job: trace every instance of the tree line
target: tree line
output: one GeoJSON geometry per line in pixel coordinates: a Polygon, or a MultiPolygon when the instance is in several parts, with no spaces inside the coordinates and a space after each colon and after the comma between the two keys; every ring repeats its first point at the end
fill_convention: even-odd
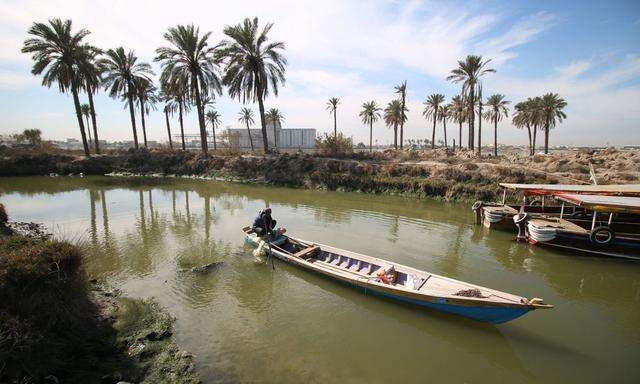
{"type": "MultiPolygon", "coordinates": [[[[49,87],[56,85],[61,93],[71,92],[85,154],[89,157],[92,140],[96,153],[100,153],[94,95],[103,88],[111,98],[122,100],[129,112],[134,146],[139,149],[136,111],[139,111],[143,144],[147,146],[146,116],[162,102],[170,148],[173,148],[170,119],[177,112],[182,150],[186,150],[183,117],[192,108],[196,108],[202,153],[208,154],[207,125],[212,126],[214,150],[217,149],[216,132],[221,116],[212,106],[225,87],[230,97],[244,103],[257,103],[264,151],[268,153],[267,124],[271,122],[274,132],[274,149],[278,149],[276,128],[285,118],[276,107],[265,112],[265,100],[271,93],[277,97],[279,87],[284,85],[287,61],[283,54],[284,42],[269,42],[268,35],[273,23],[260,28],[257,18],[245,18],[240,24],[223,28],[225,39],[215,44],[210,42],[211,32],[202,33],[193,25],[179,25],[169,28],[163,36],[167,45],[156,49],[155,61],[160,63],[159,91],[152,80],[154,73],[149,63],[141,62],[134,51],[120,47],[103,50],[84,41],[90,32],[84,28],[74,33],[71,20],[52,19],[45,23],[34,23],[28,31],[29,38],[23,44],[22,52],[32,54],[34,75],[42,75],[42,85],[49,87]],[[79,93],[86,93],[88,103],[80,104],[79,93]]],[[[497,155],[498,122],[509,116],[509,101],[501,94],[494,94],[483,100],[483,76],[496,72],[482,56],[468,55],[445,79],[461,86],[461,91],[447,103],[444,94],[435,93],[426,97],[422,114],[431,126],[431,149],[435,148],[437,122],[442,124],[444,148],[448,148],[447,121],[458,125],[458,148],[462,147],[463,125],[467,124],[467,148],[481,155],[482,120],[492,124],[494,132],[494,155],[497,155]]],[[[537,130],[544,131],[544,151],[548,154],[549,130],[565,119],[566,101],[553,92],[515,104],[512,122],[516,127],[528,130],[530,154],[535,152],[537,130]]],[[[373,125],[381,119],[394,133],[394,147],[402,149],[408,110],[406,106],[407,85],[405,81],[394,87],[396,97],[383,110],[374,100],[363,103],[359,117],[369,129],[369,149],[372,150],[373,125]]],[[[240,112],[238,121],[247,127],[251,150],[255,149],[250,127],[255,124],[252,110],[244,106],[240,112]]],[[[337,125],[337,112],[340,99],[335,97],[328,99],[327,108],[333,117],[334,138],[338,138],[337,125]]]]}
{"type": "MultiPolygon", "coordinates": [[[[438,93],[429,95],[424,102],[423,115],[427,121],[432,123],[431,140],[426,140],[435,149],[436,125],[439,121],[443,128],[443,146],[448,149],[447,122],[458,123],[458,147],[462,148],[463,124],[467,124],[467,148],[472,151],[476,150],[480,157],[482,148],[482,124],[483,120],[492,124],[494,133],[493,152],[497,156],[498,123],[509,116],[509,102],[503,94],[493,94],[483,100],[482,78],[486,75],[497,71],[487,67],[491,60],[483,60],[482,56],[469,55],[463,60],[458,61],[458,66],[452,70],[446,79],[456,84],[461,84],[461,92],[447,103],[445,95],[438,93]]],[[[529,139],[529,152],[533,156],[536,146],[536,134],[538,130],[544,131],[544,152],[548,154],[549,138],[549,130],[565,119],[566,115],[563,110],[568,103],[556,93],[548,93],[516,104],[512,122],[518,128],[527,128],[529,139]]],[[[398,98],[389,102],[383,110],[374,100],[363,103],[359,115],[363,124],[369,128],[369,150],[372,151],[373,124],[382,119],[387,127],[394,129],[394,149],[403,148],[403,129],[407,119],[406,96],[407,82],[405,81],[393,88],[398,98]],[[400,137],[398,146],[398,133],[400,137]]],[[[334,119],[334,134],[337,138],[337,110],[340,100],[334,97],[328,100],[327,108],[334,119]]]]}
{"type": "Polygon", "coordinates": [[[161,64],[160,91],[153,82],[154,73],[149,63],[141,62],[134,51],[120,47],[104,50],[87,43],[85,38],[91,33],[86,29],[72,30],[72,21],[55,18],[45,23],[35,22],[28,31],[29,38],[23,42],[22,52],[31,54],[33,62],[32,74],[42,76],[42,86],[57,86],[60,92],[72,94],[75,111],[85,154],[89,157],[92,140],[96,153],[100,153],[96,115],[93,95],[103,88],[111,98],[122,100],[129,111],[134,147],[139,148],[138,130],[135,114],[139,111],[144,145],[148,146],[145,117],[162,101],[170,147],[173,148],[169,117],[177,113],[181,131],[182,149],[186,149],[184,134],[183,115],[193,107],[197,113],[202,153],[206,155],[208,151],[206,124],[212,125],[215,150],[216,148],[215,130],[220,122],[220,115],[215,109],[205,110],[226,87],[230,97],[244,103],[258,103],[264,151],[269,152],[266,124],[272,118],[274,127],[284,118],[278,110],[265,111],[264,101],[271,93],[277,97],[279,87],[284,84],[287,61],[283,54],[285,47],[284,42],[269,42],[268,34],[274,24],[268,23],[261,29],[257,18],[245,18],[240,24],[224,27],[225,39],[215,45],[210,42],[211,32],[202,33],[193,25],[179,25],[169,28],[163,37],[168,45],[156,49],[155,61],[161,64]],[[88,104],[80,104],[80,93],[87,93],[88,104]],[[91,121],[93,139],[89,130],[91,121]]]}

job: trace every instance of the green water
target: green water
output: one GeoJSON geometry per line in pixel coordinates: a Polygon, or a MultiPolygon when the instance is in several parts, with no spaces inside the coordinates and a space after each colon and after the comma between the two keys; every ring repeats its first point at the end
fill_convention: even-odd
{"type": "Polygon", "coordinates": [[[197,369],[205,382],[340,383],[497,383],[562,382],[567,383],[640,382],[640,264],[565,255],[513,242],[514,234],[486,230],[473,225],[469,206],[435,201],[344,193],[306,191],[193,180],[158,180],[60,177],[0,179],[0,201],[6,204],[12,219],[45,223],[57,236],[83,242],[88,249],[87,271],[90,275],[105,279],[132,297],[153,297],[176,317],[176,336],[181,348],[194,352],[197,369]],[[557,308],[532,313],[507,324],[494,326],[364,295],[348,287],[276,261],[275,268],[256,262],[239,231],[266,205],[272,206],[275,218],[294,235],[524,296],[543,298],[557,308]],[[185,269],[215,261],[223,262],[222,268],[205,275],[195,275],[185,269]]]}

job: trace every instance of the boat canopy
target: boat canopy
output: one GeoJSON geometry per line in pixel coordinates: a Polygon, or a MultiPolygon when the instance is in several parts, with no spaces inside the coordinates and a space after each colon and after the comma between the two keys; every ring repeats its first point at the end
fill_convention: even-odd
{"type": "Polygon", "coordinates": [[[558,199],[572,203],[585,208],[599,212],[623,212],[640,214],[640,197],[615,196],[582,194],[564,193],[553,194],[558,199]]]}
{"type": "Polygon", "coordinates": [[[640,196],[640,184],[599,185],[560,184],[526,184],[504,183],[500,183],[501,187],[508,189],[520,190],[524,191],[525,195],[554,195],[558,193],[574,193],[598,195],[631,196],[640,196]]]}

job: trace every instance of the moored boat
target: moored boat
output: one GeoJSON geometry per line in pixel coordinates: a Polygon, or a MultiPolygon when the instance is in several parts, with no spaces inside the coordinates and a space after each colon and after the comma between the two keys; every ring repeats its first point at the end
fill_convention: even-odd
{"type": "Polygon", "coordinates": [[[640,197],[574,194],[570,193],[557,193],[553,196],[563,202],[562,211],[559,217],[543,215],[536,215],[530,216],[524,212],[514,216],[513,220],[518,228],[518,239],[526,239],[530,244],[548,246],[566,250],[599,256],[624,259],[640,260],[640,234],[635,230],[630,233],[617,231],[613,224],[615,215],[640,215],[640,197]],[[577,207],[591,211],[590,227],[586,228],[568,220],[564,219],[564,203],[569,203],[577,207]]]}
{"type": "MultiPolygon", "coordinates": [[[[500,183],[504,193],[501,203],[486,203],[478,200],[471,208],[474,212],[476,224],[482,224],[488,228],[514,230],[512,218],[521,212],[526,212],[532,217],[544,215],[546,217],[557,217],[564,212],[564,219],[586,229],[590,227],[592,215],[585,210],[573,208],[571,212],[565,211],[562,206],[545,200],[549,198],[555,202],[555,195],[562,193],[589,194],[608,196],[614,196],[635,197],[640,196],[640,184],[608,185],[550,184],[526,184],[500,183]],[[507,191],[522,192],[522,201],[521,205],[513,204],[506,204],[507,191]]],[[[611,225],[616,231],[625,232],[637,232],[640,228],[640,221],[637,215],[628,215],[622,212],[611,225]]]]}
{"type": "MultiPolygon", "coordinates": [[[[345,250],[283,235],[279,235],[276,239],[267,243],[264,247],[270,255],[293,265],[309,270],[362,289],[367,293],[383,296],[397,300],[490,323],[499,324],[515,319],[533,310],[552,308],[550,304],[545,304],[542,299],[535,298],[531,299],[452,279],[385,260],[360,254],[345,250]]],[[[260,246],[261,239],[246,226],[243,230],[247,242],[254,246],[260,246]]]]}

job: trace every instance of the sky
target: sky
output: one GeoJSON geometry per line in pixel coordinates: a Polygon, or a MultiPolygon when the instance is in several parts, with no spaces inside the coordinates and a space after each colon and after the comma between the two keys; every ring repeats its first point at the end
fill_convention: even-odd
{"type": "MultiPolygon", "coordinates": [[[[550,92],[557,93],[567,101],[567,119],[551,132],[551,145],[615,145],[640,144],[640,1],[404,1],[306,0],[218,1],[67,1],[0,0],[0,134],[9,134],[28,128],[39,128],[47,139],[80,138],[71,95],[60,94],[56,88],[41,87],[41,79],[31,74],[31,57],[19,51],[32,23],[56,17],[73,19],[74,29],[85,28],[92,32],[85,40],[104,49],[120,47],[133,51],[159,74],[161,67],[153,61],[156,47],[167,45],[162,34],[171,26],[194,23],[202,32],[211,31],[211,44],[224,39],[223,27],[241,22],[243,18],[257,16],[262,24],[274,22],[269,40],[285,42],[287,60],[286,83],[275,98],[272,94],[266,101],[266,108],[279,108],[285,117],[283,128],[314,128],[320,133],[333,131],[333,119],[325,108],[329,97],[339,97],[338,129],[358,141],[368,142],[369,129],[361,123],[358,113],[363,102],[373,100],[383,107],[396,96],[393,87],[405,80],[408,84],[407,105],[409,110],[404,137],[416,139],[431,137],[431,126],[422,115],[424,101],[429,94],[442,93],[449,99],[460,92],[460,86],[446,80],[448,73],[468,54],[482,55],[497,72],[483,78],[484,96],[499,92],[514,104],[527,98],[550,92]]],[[[121,101],[112,99],[102,92],[95,97],[99,136],[108,140],[132,140],[129,114],[121,101]]],[[[225,93],[216,100],[215,108],[222,114],[222,127],[238,127],[238,113],[243,105],[225,93]]],[[[159,105],[146,121],[149,140],[167,141],[165,121],[159,105]]],[[[526,145],[527,133],[510,125],[510,117],[499,124],[499,143],[526,145]]],[[[374,140],[381,144],[392,143],[394,133],[380,121],[374,125],[374,140]]],[[[185,118],[185,129],[189,134],[198,132],[195,112],[185,118]]],[[[482,143],[493,142],[493,130],[484,122],[482,143]]],[[[448,123],[449,141],[458,130],[454,123],[448,123]]],[[[171,128],[177,132],[178,122],[174,117],[171,128]]],[[[437,140],[443,137],[440,125],[436,133],[437,140]]],[[[250,104],[255,114],[259,108],[250,104]]]]}

